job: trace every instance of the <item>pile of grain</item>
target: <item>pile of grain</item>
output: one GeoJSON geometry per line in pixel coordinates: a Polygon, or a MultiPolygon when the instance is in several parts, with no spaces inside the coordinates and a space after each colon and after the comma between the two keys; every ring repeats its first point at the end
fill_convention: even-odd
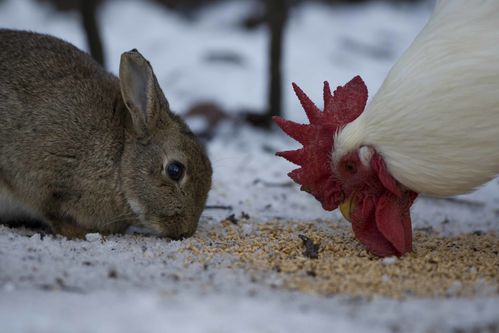
{"type": "Polygon", "coordinates": [[[242,269],[248,272],[255,283],[263,283],[275,288],[282,288],[325,295],[340,294],[369,296],[378,295],[393,297],[418,296],[469,296],[477,294],[499,294],[499,236],[492,234],[467,234],[452,238],[444,238],[433,235],[428,231],[416,231],[414,237],[414,252],[400,258],[393,257],[381,259],[371,255],[353,238],[351,230],[344,224],[322,221],[296,222],[272,221],[264,223],[258,223],[247,220],[222,221],[217,227],[202,226],[191,241],[186,243],[183,251],[190,252],[197,261],[202,260],[205,265],[224,265],[229,268],[242,269]],[[300,234],[305,235],[319,245],[319,254],[316,260],[304,255],[304,242],[299,238],[300,234]],[[228,263],[218,258],[232,256],[233,260],[228,263]]]}

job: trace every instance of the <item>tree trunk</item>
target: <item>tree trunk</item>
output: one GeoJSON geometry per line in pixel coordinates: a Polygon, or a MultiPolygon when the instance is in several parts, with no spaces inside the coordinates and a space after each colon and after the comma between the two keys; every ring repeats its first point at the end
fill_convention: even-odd
{"type": "Polygon", "coordinates": [[[90,53],[94,59],[104,67],[105,65],[103,50],[100,34],[96,18],[96,15],[98,4],[96,0],[80,0],[80,10],[82,21],[83,26],[86,33],[87,43],[89,47],[90,53]]]}
{"type": "Polygon", "coordinates": [[[283,37],[289,9],[289,0],[266,0],[266,6],[268,23],[270,35],[269,42],[269,57],[268,106],[264,127],[270,129],[272,125],[272,116],[282,116],[282,74],[283,42],[283,37]]]}

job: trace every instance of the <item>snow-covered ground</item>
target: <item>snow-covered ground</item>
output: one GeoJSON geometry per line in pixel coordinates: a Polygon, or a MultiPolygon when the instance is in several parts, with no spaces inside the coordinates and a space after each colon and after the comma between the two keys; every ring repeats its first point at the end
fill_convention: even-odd
{"type": "MultiPolygon", "coordinates": [[[[105,242],[95,235],[87,241],[69,241],[0,226],[0,332],[261,332],[410,332],[497,332],[499,325],[499,297],[477,296],[471,299],[447,298],[393,300],[377,297],[370,299],[342,296],[326,297],[276,290],[253,283],[244,271],[223,268],[205,270],[195,263],[185,264],[185,255],[177,251],[184,243],[130,235],[108,237],[105,242]]],[[[120,54],[135,47],[150,60],[173,109],[183,113],[197,102],[213,101],[228,111],[264,109],[266,98],[266,51],[267,35],[264,27],[249,32],[238,28],[239,20],[250,12],[253,1],[234,1],[206,8],[189,21],[149,2],[129,1],[109,1],[102,8],[100,16],[108,68],[116,73],[120,54]],[[225,54],[236,60],[231,62],[215,61],[225,54]]],[[[321,101],[322,82],[328,79],[333,86],[343,84],[359,73],[364,78],[372,95],[377,90],[390,67],[422,27],[430,13],[430,5],[406,5],[395,7],[382,3],[334,8],[307,3],[293,12],[287,31],[285,47],[285,108],[287,117],[299,121],[305,118],[289,83],[294,80],[317,102],[321,101]]],[[[286,174],[293,166],[272,154],[276,151],[294,148],[298,145],[280,134],[266,134],[254,129],[223,125],[218,136],[207,145],[214,168],[214,182],[208,206],[228,206],[232,209],[206,209],[199,229],[211,228],[228,215],[246,213],[261,222],[274,218],[301,220],[341,218],[338,214],[323,211],[318,203],[289,182],[286,174]]],[[[439,234],[448,235],[474,231],[499,231],[497,208],[499,204],[499,184],[494,180],[478,192],[450,200],[420,198],[413,209],[414,228],[431,228],[439,234]]],[[[6,0],[0,3],[0,27],[32,30],[56,35],[84,49],[85,41],[76,13],[57,14],[50,7],[25,0],[6,0]]]]}

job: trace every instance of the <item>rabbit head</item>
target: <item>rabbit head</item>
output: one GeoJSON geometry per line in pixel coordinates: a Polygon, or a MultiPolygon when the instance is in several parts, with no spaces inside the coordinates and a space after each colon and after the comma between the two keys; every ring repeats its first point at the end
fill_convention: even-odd
{"type": "Polygon", "coordinates": [[[158,235],[176,239],[191,236],[195,231],[211,185],[212,168],[209,160],[200,143],[181,119],[170,111],[168,103],[147,60],[136,49],[122,54],[119,73],[120,85],[125,110],[125,143],[121,165],[122,190],[131,209],[136,215],[142,226],[158,235]]]}

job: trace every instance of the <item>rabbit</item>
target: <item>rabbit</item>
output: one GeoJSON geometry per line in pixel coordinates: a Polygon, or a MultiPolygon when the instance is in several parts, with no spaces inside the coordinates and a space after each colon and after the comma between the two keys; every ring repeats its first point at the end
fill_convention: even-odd
{"type": "Polygon", "coordinates": [[[23,216],[40,219],[55,233],[71,238],[81,238],[92,231],[107,234],[124,232],[131,226],[139,226],[158,236],[179,239],[193,235],[204,207],[211,184],[212,168],[204,148],[179,116],[173,114],[148,61],[135,49],[120,55],[119,79],[102,68],[88,55],[67,42],[51,36],[31,32],[0,29],[0,199],[3,203],[0,207],[0,217],[2,221],[23,216]]]}

